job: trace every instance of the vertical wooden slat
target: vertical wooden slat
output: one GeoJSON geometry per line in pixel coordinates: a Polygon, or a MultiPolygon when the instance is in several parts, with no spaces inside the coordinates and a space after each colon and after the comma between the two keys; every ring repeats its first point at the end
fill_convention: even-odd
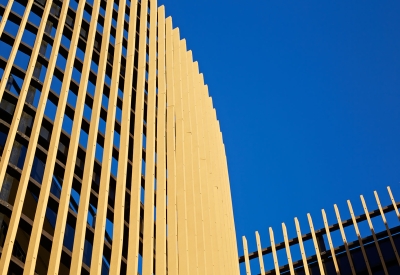
{"type": "Polygon", "coordinates": [[[275,274],[279,275],[280,274],[279,269],[279,265],[276,250],[275,244],[274,235],[272,228],[270,226],[269,231],[270,238],[272,253],[274,262],[275,274]]]}
{"type": "Polygon", "coordinates": [[[397,204],[394,198],[390,187],[388,185],[387,189],[391,199],[391,201],[393,205],[398,218],[400,221],[400,214],[398,209],[397,204]]]}
{"type": "Polygon", "coordinates": [[[148,0],[143,0],[139,3],[141,7],[140,14],[139,41],[138,58],[138,73],[137,78],[135,115],[134,130],[133,159],[131,193],[129,226],[129,231],[127,269],[127,274],[136,274],[138,271],[139,249],[140,218],[140,205],[142,166],[143,129],[144,113],[144,97],[146,62],[146,48],[147,26],[148,0]]]}
{"type": "Polygon", "coordinates": [[[326,235],[328,240],[329,248],[330,246],[331,256],[334,264],[335,270],[337,275],[340,275],[340,273],[338,265],[336,258],[335,250],[333,245],[330,233],[329,226],[326,214],[324,209],[322,209],[322,213],[324,225],[326,231],[326,235]]]}
{"type": "Polygon", "coordinates": [[[307,216],[313,241],[316,253],[318,263],[321,275],[325,275],[324,267],[322,261],[321,257],[321,253],[319,247],[316,237],[315,231],[312,220],[311,216],[308,212],[307,216]]]}
{"type": "Polygon", "coordinates": [[[347,200],[347,202],[351,216],[356,233],[358,239],[366,265],[367,266],[368,274],[372,275],[372,272],[369,263],[368,259],[362,240],[355,217],[354,213],[350,200],[347,200]]]}
{"type": "Polygon", "coordinates": [[[167,232],[166,228],[167,220],[166,211],[167,213],[166,202],[167,191],[166,178],[166,81],[165,68],[166,64],[165,55],[166,36],[165,29],[165,13],[164,6],[161,6],[158,10],[158,61],[157,65],[158,73],[158,98],[157,121],[157,185],[156,208],[156,261],[155,274],[166,274],[167,270],[167,257],[166,238],[167,232]]]}
{"type": "Polygon", "coordinates": [[[181,58],[181,67],[182,95],[184,131],[184,164],[185,174],[186,196],[187,222],[187,230],[189,261],[190,272],[198,275],[198,266],[197,231],[195,210],[197,202],[196,202],[194,194],[193,156],[192,150],[193,148],[193,143],[192,136],[193,132],[192,128],[191,113],[192,112],[190,104],[190,94],[189,90],[193,88],[189,79],[190,79],[192,72],[192,67],[187,65],[192,63],[192,56],[186,51],[186,41],[184,38],[181,42],[180,50],[181,58]]]}
{"type": "Polygon", "coordinates": [[[299,221],[298,221],[297,217],[293,220],[295,220],[295,223],[298,240],[302,258],[305,274],[308,275],[310,274],[307,261],[304,247],[302,237],[299,221]]]}
{"type": "Polygon", "coordinates": [[[222,232],[226,232],[226,234],[222,234],[223,239],[225,262],[225,269],[231,273],[235,272],[231,269],[232,263],[230,257],[231,253],[231,249],[230,245],[231,241],[229,237],[230,237],[230,218],[228,215],[229,210],[228,201],[230,201],[230,196],[228,192],[227,186],[229,182],[227,178],[227,174],[225,172],[225,160],[226,160],[224,148],[223,138],[219,121],[217,121],[218,126],[217,128],[219,140],[219,171],[221,179],[221,184],[220,184],[222,196],[221,198],[223,207],[221,215],[222,213],[224,223],[223,224],[223,228],[222,232]]]}
{"type": "Polygon", "coordinates": [[[336,204],[335,203],[334,207],[336,215],[340,230],[342,238],[346,251],[347,256],[350,264],[351,270],[353,275],[356,275],[355,269],[348,246],[348,245],[345,233],[343,227],[340,215],[339,210],[336,204]]]}
{"type": "Polygon", "coordinates": [[[9,15],[11,10],[11,8],[14,2],[14,0],[9,0],[7,4],[4,12],[1,19],[0,24],[0,38],[4,30],[6,24],[8,20],[9,15]]]}
{"type": "Polygon", "coordinates": [[[167,181],[168,179],[167,188],[168,199],[167,206],[168,240],[168,274],[172,274],[174,275],[178,274],[178,255],[177,222],[176,197],[176,163],[175,146],[176,142],[175,135],[175,92],[174,73],[173,42],[174,38],[173,37],[175,33],[172,30],[172,20],[170,16],[166,20],[166,57],[167,103],[167,166],[168,170],[167,181]]]}
{"type": "MultiPolygon", "coordinates": [[[[2,252],[2,256],[0,260],[0,274],[6,274],[8,269],[15,240],[19,222],[21,215],[29,179],[33,163],[35,150],[40,129],[41,119],[43,115],[45,107],[43,104],[46,95],[42,95],[38,108],[39,114],[35,117],[34,124],[36,130],[31,133],[32,139],[28,146],[27,155],[25,159],[22,173],[9,225],[9,229],[7,233],[2,252]]],[[[46,26],[46,22],[50,12],[52,1],[48,1],[43,14],[43,19],[39,27],[29,63],[27,69],[21,91],[10,128],[0,163],[0,190],[4,181],[4,177],[8,164],[13,145],[25,103],[26,98],[30,88],[30,84],[37,60],[46,26]]],[[[7,63],[3,78],[6,78],[1,84],[5,84],[7,77],[11,70],[22,36],[24,27],[29,15],[32,3],[28,3],[27,9],[25,11],[13,48],[15,52],[12,51],[10,58],[7,63]],[[6,76],[7,69],[8,71],[6,76]]],[[[36,260],[31,257],[27,261],[26,266],[35,265],[36,260]]],[[[5,86],[0,86],[1,92],[1,99],[5,86]]]]}
{"type": "Polygon", "coordinates": [[[249,258],[248,247],[246,238],[243,235],[242,239],[243,243],[244,255],[245,259],[246,275],[251,275],[251,271],[250,267],[249,258]]]}
{"type": "MultiPolygon", "coordinates": [[[[117,102],[120,74],[122,50],[123,36],[125,13],[125,4],[122,0],[119,4],[114,50],[114,54],[112,72],[110,92],[108,101],[105,131],[104,150],[102,160],[102,169],[99,189],[97,209],[93,245],[93,251],[97,252],[92,254],[90,274],[100,275],[102,270],[103,254],[104,243],[106,227],[107,212],[110,184],[110,180],[113,156],[112,155],[114,144],[114,131],[117,108],[117,102]]],[[[118,166],[122,165],[120,162],[118,166]]]]}
{"type": "Polygon", "coordinates": [[[175,103],[176,125],[176,173],[177,207],[177,211],[178,219],[177,217],[178,231],[179,273],[189,273],[190,268],[189,265],[189,250],[188,243],[187,220],[187,208],[186,199],[187,197],[185,167],[184,159],[185,155],[184,124],[183,110],[182,93],[182,76],[181,65],[183,57],[181,54],[181,46],[178,29],[174,29],[174,73],[175,103]]]}
{"type": "MultiPolygon", "coordinates": [[[[223,181],[221,173],[221,169],[220,152],[222,142],[221,141],[222,138],[220,134],[219,127],[219,121],[217,120],[217,116],[215,108],[212,108],[214,127],[213,134],[214,132],[214,157],[213,157],[215,165],[213,174],[215,178],[214,183],[214,190],[216,194],[215,196],[217,219],[217,232],[225,232],[225,227],[226,223],[224,217],[224,203],[223,199],[224,195],[223,181]]],[[[219,260],[219,264],[222,274],[227,269],[228,261],[226,257],[227,254],[226,249],[226,240],[225,236],[228,234],[217,234],[218,239],[219,243],[219,254],[218,256],[219,260]]]]}
{"type": "Polygon", "coordinates": [[[188,61],[189,81],[189,87],[188,91],[189,95],[190,114],[192,137],[192,148],[193,170],[193,187],[194,199],[196,203],[195,208],[195,213],[197,245],[197,254],[198,260],[197,265],[199,274],[207,274],[206,268],[205,245],[205,238],[203,206],[202,189],[202,182],[200,170],[199,136],[199,125],[198,112],[196,102],[196,93],[200,93],[198,80],[199,74],[197,63],[193,62],[192,52],[189,50],[187,61],[188,61]]]}
{"type": "Polygon", "coordinates": [[[237,260],[238,254],[236,236],[235,223],[233,210],[232,199],[232,195],[230,187],[230,180],[229,182],[228,168],[227,159],[225,147],[224,145],[224,169],[227,180],[226,181],[227,194],[227,198],[229,221],[230,231],[231,237],[230,235],[231,253],[231,265],[233,268],[233,274],[240,274],[239,265],[237,264],[237,260]]]}
{"type": "Polygon", "coordinates": [[[292,275],[294,275],[293,261],[291,256],[290,247],[288,239],[288,236],[286,226],[283,222],[282,225],[282,229],[284,238],[285,246],[288,262],[290,273],[292,275]]]}
{"type": "MultiPolygon", "coordinates": [[[[18,49],[22,39],[23,34],[25,30],[26,24],[33,4],[33,0],[29,0],[26,5],[26,7],[19,26],[18,31],[15,37],[14,43],[7,61],[6,67],[4,69],[3,76],[0,83],[0,100],[2,100],[5,88],[7,84],[10,77],[11,68],[14,64],[15,59],[18,52],[18,49]]],[[[8,150],[4,150],[3,155],[0,161],[0,189],[1,189],[5,172],[4,166],[8,164],[10,152],[8,150]]],[[[9,12],[11,11],[6,9],[12,7],[10,3],[6,8],[5,12],[2,19],[2,24],[0,24],[0,36],[2,35],[5,25],[8,19],[9,12]]],[[[47,20],[42,20],[40,24],[45,26],[47,20]]],[[[34,44],[38,47],[40,47],[40,43],[34,44]]],[[[27,93],[21,93],[20,98],[25,94],[27,93]]],[[[36,39],[39,43],[41,41],[36,39]]],[[[6,149],[7,144],[6,142],[5,149],[6,149]]],[[[16,117],[14,114],[14,118],[16,117]]]]}
{"type": "Polygon", "coordinates": [[[156,68],[157,51],[156,47],[157,43],[156,38],[156,34],[157,30],[156,26],[157,22],[157,0],[152,0],[149,2],[150,8],[149,43],[148,78],[147,114],[146,123],[147,128],[146,135],[146,151],[145,186],[144,208],[143,247],[143,257],[142,274],[154,274],[154,268],[153,263],[154,247],[154,203],[155,181],[155,163],[156,145],[155,141],[156,135],[156,68]]]}
{"type": "Polygon", "coordinates": [[[260,236],[258,232],[258,231],[255,232],[256,238],[256,242],[257,246],[258,256],[260,267],[260,269],[261,275],[265,275],[264,260],[263,262],[262,248],[261,243],[260,236]]]}
{"type": "Polygon", "coordinates": [[[113,240],[111,253],[110,270],[109,274],[120,274],[122,253],[124,239],[125,205],[125,198],[127,174],[128,172],[127,167],[129,147],[129,136],[130,130],[128,126],[131,124],[131,113],[132,87],[135,53],[136,31],[137,1],[133,1],[130,6],[130,12],[129,17],[131,18],[128,31],[128,38],[125,75],[121,125],[126,125],[126,127],[121,127],[120,140],[120,149],[119,153],[118,166],[114,212],[114,221],[113,240]]]}
{"type": "Polygon", "coordinates": [[[368,209],[365,201],[363,196],[361,195],[360,197],[367,220],[376,246],[379,256],[383,269],[385,274],[388,275],[388,272],[386,267],[385,260],[383,257],[378,241],[376,237],[375,230],[374,230],[372,222],[370,218],[368,209]]]}
{"type": "Polygon", "coordinates": [[[208,95],[208,89],[205,85],[203,96],[203,104],[204,118],[205,132],[207,168],[208,175],[207,176],[207,192],[209,196],[209,207],[210,211],[209,214],[211,233],[210,238],[212,241],[212,245],[213,257],[212,261],[214,273],[221,274],[219,262],[219,249],[217,235],[218,230],[216,225],[217,221],[217,217],[215,200],[214,183],[215,181],[213,177],[213,169],[215,169],[215,165],[213,162],[212,147],[213,149],[213,142],[211,133],[208,129],[212,123],[212,113],[211,115],[212,107],[211,109],[212,104],[211,100],[208,95]]]}
{"type": "Polygon", "coordinates": [[[200,164],[202,184],[201,188],[203,197],[204,207],[204,214],[205,246],[206,262],[207,274],[214,274],[214,268],[213,261],[215,260],[213,256],[215,252],[213,248],[212,229],[211,201],[212,197],[208,189],[208,168],[206,130],[207,121],[206,118],[206,111],[204,110],[205,104],[206,86],[205,88],[203,77],[201,73],[199,76],[199,92],[196,92],[197,101],[196,101],[198,113],[199,123],[200,157],[200,164]]]}
{"type": "MultiPolygon", "coordinates": [[[[96,81],[96,89],[93,102],[90,126],[84,167],[84,171],[82,181],[83,182],[81,190],[75,233],[73,248],[71,259],[71,274],[78,274],[81,272],[86,232],[88,211],[89,205],[94,166],[100,115],[106,70],[112,18],[113,6],[113,1],[107,1],[106,13],[104,21],[103,34],[100,56],[98,67],[98,73],[96,81]]],[[[93,253],[92,254],[91,272],[97,272],[98,268],[101,268],[101,260],[102,254],[95,259],[93,253]]],[[[108,203],[100,200],[98,202],[98,207],[105,208],[104,203],[108,203]]],[[[104,185],[106,179],[102,179],[106,176],[102,170],[101,177],[102,185],[104,185]]]]}
{"type": "Polygon", "coordinates": [[[389,237],[393,250],[396,256],[396,258],[400,266],[400,260],[398,252],[395,244],[391,233],[384,213],[382,208],[378,194],[375,190],[374,192],[374,195],[380,212],[382,219],[389,237]]]}
{"type": "Polygon", "coordinates": [[[216,117],[215,112],[213,108],[212,99],[208,96],[208,107],[207,111],[208,115],[208,124],[210,128],[209,138],[210,140],[208,149],[210,153],[210,171],[209,169],[210,177],[210,191],[213,195],[213,210],[214,232],[213,239],[215,244],[216,254],[214,255],[215,261],[216,270],[219,274],[223,274],[224,270],[223,271],[222,247],[221,236],[217,233],[221,231],[220,226],[221,226],[219,222],[220,220],[219,188],[218,181],[218,167],[215,148],[216,144],[216,135],[215,131],[210,129],[215,129],[216,121],[216,117]]]}

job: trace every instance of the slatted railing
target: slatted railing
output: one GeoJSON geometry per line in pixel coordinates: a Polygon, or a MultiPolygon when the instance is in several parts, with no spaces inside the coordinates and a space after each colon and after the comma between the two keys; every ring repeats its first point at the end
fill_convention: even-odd
{"type": "Polygon", "coordinates": [[[297,237],[289,240],[286,225],[282,223],[283,242],[275,243],[273,228],[269,228],[270,246],[262,249],[259,232],[255,232],[256,238],[257,251],[249,253],[247,239],[243,237],[244,256],[239,257],[239,263],[245,265],[246,275],[251,275],[250,261],[258,258],[260,272],[254,273],[259,275],[274,274],[346,274],[375,274],[378,270],[387,275],[400,271],[400,260],[398,249],[400,242],[400,226],[393,228],[389,228],[385,214],[394,211],[400,221],[399,209],[400,204],[395,201],[391,188],[387,187],[391,201],[390,205],[382,207],[378,193],[374,192],[375,199],[378,207],[375,211],[368,211],[365,199],[362,195],[360,197],[364,213],[356,217],[351,202],[347,201],[348,209],[352,218],[346,220],[342,220],[336,203],[334,207],[337,222],[329,226],[326,211],[322,209],[324,228],[315,230],[311,215],[307,214],[310,232],[302,235],[298,218],[294,218],[297,237]],[[376,233],[371,219],[378,216],[382,218],[385,228],[384,232],[376,233]],[[349,243],[346,238],[345,227],[353,226],[358,239],[349,243]],[[359,224],[367,220],[371,235],[361,238],[359,224]],[[333,247],[332,233],[339,230],[343,246],[333,247]],[[285,250],[287,264],[280,267],[277,250],[285,250]],[[306,255],[304,242],[311,240],[314,248],[313,255],[306,255]],[[301,259],[293,262],[292,254],[297,243],[300,249],[301,259]],[[268,257],[273,260],[273,269],[265,271],[264,257],[268,257]],[[360,259],[355,259],[354,253],[361,251],[363,260],[363,271],[360,273],[360,259]],[[349,267],[346,272],[343,267],[344,258],[349,267]],[[390,249],[392,257],[385,256],[390,249]],[[372,249],[377,252],[372,256],[372,249]],[[381,243],[386,242],[384,247],[381,243]],[[326,248],[326,241],[329,248],[326,248]]]}

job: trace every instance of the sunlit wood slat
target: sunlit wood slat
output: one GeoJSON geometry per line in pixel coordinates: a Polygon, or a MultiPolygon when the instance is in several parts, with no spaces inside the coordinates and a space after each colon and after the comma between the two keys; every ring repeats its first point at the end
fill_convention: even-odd
{"type": "Polygon", "coordinates": [[[367,255],[365,251],[364,245],[362,241],[362,240],[355,217],[354,213],[350,200],[347,200],[347,202],[350,212],[353,223],[356,233],[358,239],[362,252],[367,268],[369,274],[372,275],[372,272],[369,263],[367,255]]]}
{"type": "Polygon", "coordinates": [[[321,252],[317,241],[315,232],[314,227],[311,216],[308,212],[307,217],[308,219],[311,232],[313,241],[316,254],[319,267],[321,275],[325,275],[324,267],[322,261],[321,256],[321,252]]]}
{"type": "Polygon", "coordinates": [[[310,274],[306,256],[304,247],[301,232],[300,225],[298,220],[297,217],[293,220],[295,220],[295,223],[298,240],[302,258],[304,270],[306,275],[308,275],[310,274]]]}
{"type": "Polygon", "coordinates": [[[169,16],[166,20],[166,64],[167,98],[167,165],[168,169],[167,178],[168,181],[167,186],[168,199],[167,206],[168,240],[168,274],[172,274],[174,275],[178,274],[178,244],[177,233],[178,235],[177,227],[176,194],[176,163],[175,146],[176,142],[175,135],[175,91],[174,74],[173,41],[172,19],[169,16]]]}
{"type": "Polygon", "coordinates": [[[391,201],[393,205],[398,218],[400,221],[400,214],[398,209],[397,204],[394,198],[390,187],[388,185],[387,189],[391,199],[391,201]]]}
{"type": "Polygon", "coordinates": [[[354,266],[350,253],[346,237],[340,215],[339,210],[336,204],[335,203],[334,208],[336,215],[337,220],[339,225],[340,231],[342,238],[343,243],[345,247],[347,256],[350,264],[351,270],[353,275],[357,275],[356,274],[354,266]]]}
{"type": "MultiPolygon", "coordinates": [[[[8,20],[9,15],[11,11],[11,8],[14,2],[14,0],[9,0],[7,3],[7,5],[1,19],[0,24],[0,38],[3,33],[5,26],[8,20]]],[[[0,98],[1,100],[1,96],[0,98]]]]}
{"type": "Polygon", "coordinates": [[[251,275],[250,263],[249,260],[248,247],[246,238],[244,236],[242,237],[244,253],[245,261],[246,271],[246,275],[251,275]]]}
{"type": "Polygon", "coordinates": [[[275,271],[275,274],[279,275],[280,274],[279,269],[279,265],[276,250],[275,244],[274,235],[272,228],[270,226],[269,231],[270,239],[272,251],[273,258],[275,271]]]}
{"type": "Polygon", "coordinates": [[[391,245],[395,254],[398,263],[400,266],[400,258],[395,244],[389,227],[384,213],[382,208],[378,194],[375,190],[374,193],[374,194],[381,216],[390,240],[391,245]]]}
{"type": "Polygon", "coordinates": [[[291,256],[290,247],[288,239],[287,229],[285,224],[283,222],[282,224],[282,228],[285,245],[286,254],[287,256],[290,273],[292,275],[294,275],[293,261],[291,256]]]}
{"type": "Polygon", "coordinates": [[[369,212],[365,201],[363,196],[361,195],[360,197],[367,220],[374,240],[375,245],[377,249],[380,260],[385,274],[388,275],[387,266],[386,268],[385,260],[383,257],[375,232],[372,222],[370,218],[369,212]]]}
{"type": "Polygon", "coordinates": [[[256,237],[256,242],[257,246],[258,256],[260,267],[260,269],[261,275],[265,275],[264,260],[263,262],[262,249],[261,242],[259,234],[257,230],[255,233],[256,237]]]}
{"type": "Polygon", "coordinates": [[[328,238],[328,243],[330,248],[331,254],[335,269],[337,275],[340,275],[340,273],[338,265],[336,258],[335,250],[333,245],[330,233],[329,226],[326,214],[324,209],[322,209],[322,214],[324,225],[326,232],[327,240],[328,238]]]}
{"type": "Polygon", "coordinates": [[[165,10],[163,5],[158,10],[158,61],[157,65],[158,75],[158,98],[157,121],[157,185],[156,208],[156,259],[155,274],[167,274],[167,226],[167,206],[166,208],[167,200],[166,157],[166,77],[165,66],[166,62],[165,58],[166,52],[165,45],[166,47],[165,10]]]}

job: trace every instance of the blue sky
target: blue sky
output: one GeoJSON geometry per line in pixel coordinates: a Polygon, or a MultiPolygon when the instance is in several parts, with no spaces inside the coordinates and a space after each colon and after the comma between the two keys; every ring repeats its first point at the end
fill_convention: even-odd
{"type": "MultiPolygon", "coordinates": [[[[174,26],[179,28],[205,76],[221,125],[227,152],[237,236],[247,235],[251,250],[255,250],[254,231],[258,230],[267,244],[268,226],[280,231],[281,223],[286,221],[290,238],[295,237],[293,217],[299,217],[303,230],[309,232],[306,215],[312,213],[316,229],[323,226],[320,209],[325,208],[329,219],[334,223],[333,204],[338,203],[343,219],[351,218],[345,201],[350,198],[358,215],[362,211],[359,195],[364,193],[370,210],[377,208],[372,191],[378,190],[383,205],[391,204],[385,188],[390,184],[396,199],[400,199],[400,20],[400,1],[279,1],[272,0],[226,1],[202,1],[164,0],[157,3],[166,5],[166,14],[172,16],[174,26]]],[[[379,231],[384,229],[382,220],[373,223],[379,231]]],[[[390,227],[398,225],[398,221],[392,218],[389,222],[390,227]]],[[[275,232],[277,241],[282,241],[280,232],[275,232]]],[[[239,254],[243,254],[240,238],[239,254]]]]}

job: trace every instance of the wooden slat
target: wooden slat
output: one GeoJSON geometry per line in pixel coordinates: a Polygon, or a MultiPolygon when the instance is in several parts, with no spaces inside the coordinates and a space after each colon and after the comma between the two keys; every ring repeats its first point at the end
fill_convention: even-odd
{"type": "Polygon", "coordinates": [[[249,263],[248,247],[246,238],[243,235],[242,239],[243,243],[244,255],[245,259],[246,275],[251,275],[250,262],[249,263]]]}
{"type": "Polygon", "coordinates": [[[367,266],[368,274],[372,275],[372,272],[369,263],[367,255],[365,251],[364,245],[362,241],[361,235],[358,228],[357,221],[356,221],[354,213],[350,200],[347,200],[347,202],[351,216],[356,233],[358,239],[366,265],[367,266]]]}
{"type": "Polygon", "coordinates": [[[237,263],[238,251],[237,249],[236,234],[234,218],[233,207],[231,202],[232,200],[232,193],[231,193],[229,177],[228,172],[228,168],[226,152],[224,144],[223,145],[223,171],[225,175],[226,181],[225,185],[227,192],[226,202],[227,202],[229,229],[230,227],[229,233],[230,231],[230,238],[229,242],[231,247],[231,261],[230,265],[232,268],[232,274],[238,274],[240,273],[239,266],[237,263]]]}
{"type": "Polygon", "coordinates": [[[307,216],[309,223],[310,229],[312,236],[313,241],[319,267],[321,275],[325,275],[324,267],[322,262],[320,249],[317,241],[315,231],[312,220],[311,216],[308,212],[307,216]]]}
{"type": "Polygon", "coordinates": [[[351,270],[353,275],[357,275],[356,274],[354,266],[350,253],[345,233],[343,227],[340,215],[339,210],[336,204],[335,203],[334,207],[336,215],[340,230],[342,238],[346,251],[347,256],[350,264],[351,270]]]}
{"type": "Polygon", "coordinates": [[[297,235],[299,241],[299,245],[301,253],[303,264],[304,270],[306,275],[308,275],[310,274],[307,261],[307,257],[306,256],[304,247],[302,237],[300,226],[299,222],[298,221],[297,217],[293,220],[295,220],[295,223],[297,235]]]}
{"type": "Polygon", "coordinates": [[[192,144],[192,149],[193,171],[192,169],[193,177],[193,190],[195,203],[194,215],[196,223],[197,255],[197,265],[199,274],[207,274],[207,268],[205,249],[205,238],[203,205],[202,190],[202,182],[200,170],[199,135],[198,108],[196,104],[196,93],[200,93],[198,80],[199,74],[197,63],[193,62],[192,52],[189,50],[187,59],[188,71],[189,87],[188,91],[189,95],[190,117],[191,122],[192,144]]]}
{"type": "Polygon", "coordinates": [[[217,236],[217,219],[215,199],[214,183],[215,181],[213,177],[213,169],[215,169],[215,165],[213,161],[212,149],[214,144],[211,133],[209,129],[212,124],[212,102],[208,95],[208,89],[206,85],[205,87],[203,95],[203,107],[204,117],[205,135],[206,149],[207,171],[208,172],[207,179],[207,192],[209,196],[209,219],[211,231],[210,240],[211,238],[213,255],[212,261],[214,273],[221,274],[220,266],[218,262],[219,260],[219,249],[217,236]]]}
{"type": "Polygon", "coordinates": [[[221,183],[220,185],[222,196],[221,200],[223,206],[221,214],[222,214],[224,223],[223,224],[223,230],[220,232],[226,232],[226,234],[222,234],[223,239],[225,262],[225,269],[229,271],[232,275],[235,271],[232,269],[233,263],[230,258],[232,248],[230,247],[231,242],[230,235],[231,230],[230,225],[231,218],[228,214],[230,210],[228,201],[231,201],[230,193],[227,187],[229,182],[227,175],[225,172],[226,159],[223,138],[219,121],[217,120],[218,127],[217,128],[219,140],[219,167],[219,171],[221,179],[221,183]]]}
{"type": "Polygon", "coordinates": [[[158,98],[157,121],[157,186],[156,209],[156,261],[155,274],[166,274],[167,270],[167,241],[166,237],[167,233],[166,227],[167,221],[167,217],[166,198],[167,194],[166,173],[166,76],[165,67],[166,63],[165,56],[166,37],[165,22],[165,11],[162,5],[158,10],[158,61],[157,65],[158,73],[158,98]]]}
{"type": "MultiPolygon", "coordinates": [[[[288,239],[287,229],[285,224],[283,222],[282,224],[282,228],[285,245],[285,248],[287,256],[290,273],[292,275],[294,275],[293,261],[291,256],[290,247],[288,239]]],[[[259,257],[262,257],[262,254],[259,253],[259,257]]]]}
{"type": "Polygon", "coordinates": [[[176,142],[175,133],[175,91],[174,74],[173,41],[172,19],[169,16],[166,20],[166,53],[167,97],[167,162],[168,172],[167,177],[168,181],[167,188],[168,199],[167,206],[168,240],[168,274],[172,274],[174,275],[178,274],[178,241],[177,237],[178,233],[177,229],[176,192],[176,163],[175,146],[176,142]]]}
{"type": "Polygon", "coordinates": [[[192,72],[192,67],[187,65],[192,64],[192,55],[187,52],[185,38],[181,42],[180,50],[181,58],[181,72],[182,94],[184,133],[184,159],[185,181],[186,192],[187,230],[189,261],[190,272],[197,274],[199,273],[198,266],[198,247],[196,217],[196,212],[195,210],[198,202],[196,201],[194,193],[193,153],[193,139],[192,137],[193,133],[191,115],[192,110],[191,109],[189,89],[193,89],[190,79],[192,72]]]}
{"type": "MultiPolygon", "coordinates": [[[[6,7],[1,19],[0,24],[0,38],[3,33],[5,26],[8,20],[8,17],[11,11],[11,8],[14,2],[14,0],[9,0],[7,3],[6,7]]],[[[1,82],[3,82],[2,80],[1,82]]],[[[1,100],[1,96],[0,98],[1,100]]]]}
{"type": "Polygon", "coordinates": [[[217,233],[222,231],[221,230],[220,204],[219,199],[220,194],[218,173],[219,169],[218,165],[216,152],[217,140],[215,127],[216,125],[216,114],[213,108],[212,99],[208,96],[208,117],[209,121],[208,124],[210,128],[210,136],[209,134],[210,141],[209,145],[210,157],[210,171],[211,181],[210,179],[211,189],[210,191],[213,195],[213,203],[214,201],[213,211],[214,227],[215,233],[213,237],[217,253],[214,255],[215,259],[215,264],[218,274],[222,274],[224,272],[224,268],[223,257],[223,245],[220,234],[217,233]]]}
{"type": "Polygon", "coordinates": [[[400,265],[400,260],[398,252],[395,244],[389,227],[384,213],[382,208],[378,194],[375,190],[374,192],[374,195],[380,212],[382,219],[389,237],[392,247],[399,265],[400,265]]]}
{"type": "Polygon", "coordinates": [[[256,242],[257,246],[258,256],[260,267],[260,269],[261,275],[265,275],[265,271],[263,258],[261,250],[262,250],[261,242],[259,234],[257,230],[255,233],[256,237],[256,242]]]}
{"type": "Polygon", "coordinates": [[[376,237],[375,231],[373,227],[372,221],[371,221],[366,203],[363,196],[361,195],[360,197],[367,220],[375,243],[379,256],[381,262],[385,275],[388,275],[388,272],[386,267],[385,260],[382,255],[380,247],[378,241],[376,237]]]}
{"type": "Polygon", "coordinates": [[[270,226],[269,231],[270,239],[272,251],[273,258],[274,262],[275,274],[279,275],[280,274],[279,269],[279,265],[276,250],[275,244],[274,235],[272,228],[270,226]]]}
{"type": "Polygon", "coordinates": [[[188,239],[187,216],[187,209],[186,198],[187,198],[185,166],[184,161],[185,154],[184,139],[184,123],[182,95],[182,77],[181,64],[185,59],[181,55],[181,43],[178,29],[174,29],[174,36],[173,34],[174,42],[174,81],[175,95],[176,137],[176,175],[177,213],[178,217],[177,221],[178,229],[178,240],[179,262],[179,273],[189,274],[190,270],[188,239]]]}
{"type": "Polygon", "coordinates": [[[201,73],[199,76],[199,92],[196,92],[197,102],[196,100],[199,121],[198,125],[199,127],[200,161],[200,165],[202,184],[201,188],[202,192],[204,212],[205,217],[204,219],[205,241],[205,249],[207,274],[214,274],[214,266],[213,262],[216,259],[212,256],[216,253],[213,248],[212,229],[211,211],[212,197],[209,191],[208,186],[208,178],[209,174],[208,161],[207,157],[208,153],[207,149],[206,130],[207,121],[206,118],[206,113],[204,109],[205,105],[206,88],[204,85],[204,79],[201,73]]]}
{"type": "Polygon", "coordinates": [[[398,209],[397,204],[394,198],[390,187],[388,185],[387,189],[391,199],[391,201],[393,205],[398,218],[400,221],[400,214],[398,209]]]}
{"type": "Polygon", "coordinates": [[[336,274],[339,275],[340,275],[340,273],[338,265],[336,258],[336,256],[330,233],[329,228],[329,226],[326,214],[324,209],[322,209],[322,213],[324,225],[326,231],[326,235],[328,240],[329,248],[330,246],[331,255],[334,265],[336,274]]]}
{"type": "MultiPolygon", "coordinates": [[[[217,232],[225,232],[226,222],[224,216],[224,195],[223,178],[221,172],[221,152],[222,138],[221,134],[219,130],[220,129],[215,108],[213,108],[212,111],[213,115],[214,129],[214,159],[215,163],[213,176],[215,176],[214,185],[215,186],[214,190],[216,194],[215,197],[217,218],[217,232]]],[[[219,246],[219,254],[218,256],[220,269],[223,271],[228,270],[228,263],[226,245],[226,234],[218,234],[219,246]]]]}

